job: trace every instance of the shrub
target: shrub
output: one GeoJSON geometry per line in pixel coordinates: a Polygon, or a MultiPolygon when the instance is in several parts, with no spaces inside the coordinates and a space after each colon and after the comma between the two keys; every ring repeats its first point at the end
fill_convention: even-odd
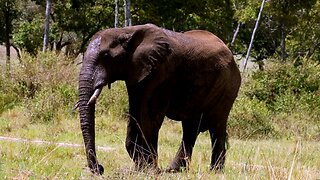
{"type": "Polygon", "coordinates": [[[5,111],[13,108],[19,104],[23,99],[23,98],[21,95],[21,90],[13,79],[2,74],[1,76],[0,74],[0,114],[1,114],[5,111]]]}
{"type": "Polygon", "coordinates": [[[125,84],[124,82],[116,82],[112,84],[111,89],[106,88],[105,86],[104,91],[99,98],[98,103],[96,107],[96,113],[98,116],[103,114],[107,114],[112,117],[123,118],[128,111],[128,97],[126,89],[125,84]]]}
{"type": "MultiPolygon", "coordinates": [[[[32,123],[41,123],[45,122],[58,121],[69,114],[74,114],[72,110],[78,99],[77,84],[78,81],[79,67],[66,57],[51,52],[41,53],[34,57],[27,54],[23,55],[23,65],[14,68],[13,73],[13,87],[8,88],[14,90],[20,97],[26,110],[26,114],[32,123]]],[[[104,91],[98,101],[99,106],[96,106],[97,117],[103,114],[107,114],[113,117],[122,117],[127,112],[128,104],[127,95],[125,86],[123,82],[118,82],[113,84],[110,90],[105,87],[104,91]]],[[[8,100],[6,101],[12,101],[9,96],[7,96],[8,100]]]]}
{"type": "Polygon", "coordinates": [[[57,121],[60,113],[70,113],[74,104],[77,102],[77,79],[79,71],[77,65],[73,63],[70,59],[62,55],[58,55],[52,52],[48,52],[46,53],[40,53],[34,57],[27,54],[23,54],[22,64],[13,68],[12,75],[12,79],[14,86],[13,91],[16,92],[23,101],[23,105],[26,109],[27,115],[31,122],[47,122],[57,118],[57,121]]]}
{"type": "Polygon", "coordinates": [[[43,88],[39,91],[37,93],[33,98],[28,100],[28,103],[26,103],[27,111],[31,122],[49,122],[53,120],[57,121],[61,120],[60,117],[64,117],[59,114],[70,114],[72,107],[75,103],[77,98],[77,92],[75,87],[69,85],[63,84],[56,87],[47,87],[43,88]]]}
{"type": "MultiPolygon", "coordinates": [[[[15,106],[20,102],[19,98],[16,95],[16,94],[9,91],[7,90],[11,88],[9,87],[0,87],[0,114],[5,111],[11,109],[15,106]]],[[[6,83],[5,85],[11,85],[10,83],[6,83]]],[[[3,79],[0,80],[1,81],[3,81],[3,79]]]]}
{"type": "Polygon", "coordinates": [[[254,138],[260,138],[277,137],[278,133],[273,123],[270,118],[271,114],[266,105],[265,102],[260,101],[256,98],[251,99],[241,94],[235,102],[234,106],[229,118],[228,127],[228,132],[231,137],[236,137],[241,139],[254,138]]]}
{"type": "Polygon", "coordinates": [[[275,63],[270,62],[265,71],[258,71],[253,73],[251,82],[247,86],[244,91],[245,95],[251,98],[257,98],[258,100],[266,102],[268,108],[273,111],[284,111],[289,112],[295,108],[297,102],[301,105],[308,107],[314,107],[316,102],[312,101],[305,101],[300,97],[306,98],[306,96],[312,96],[316,95],[320,93],[320,67],[317,63],[310,61],[305,60],[301,65],[297,66],[293,63],[287,63],[283,64],[275,63]],[[305,102],[306,104],[300,104],[305,102]]]}
{"type": "Polygon", "coordinates": [[[229,128],[230,134],[237,137],[243,137],[247,138],[262,137],[289,138],[298,136],[310,139],[315,139],[319,138],[320,126],[319,128],[320,114],[320,65],[315,62],[305,59],[298,64],[290,62],[282,64],[269,61],[264,71],[253,72],[243,83],[237,100],[230,115],[229,128]]]}

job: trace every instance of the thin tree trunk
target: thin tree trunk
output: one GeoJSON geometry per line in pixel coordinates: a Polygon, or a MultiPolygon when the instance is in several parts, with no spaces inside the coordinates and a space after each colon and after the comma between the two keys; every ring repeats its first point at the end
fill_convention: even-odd
{"type": "Polygon", "coordinates": [[[260,19],[264,6],[265,0],[262,0],[261,8],[260,9],[256,22],[255,26],[253,30],[253,32],[251,38],[251,39],[248,50],[247,51],[246,58],[244,62],[243,68],[243,72],[245,71],[247,64],[247,63],[250,53],[254,39],[255,33],[258,27],[258,26],[260,19]]]}
{"type": "Polygon", "coordinates": [[[119,12],[118,0],[115,0],[115,16],[114,27],[117,28],[118,26],[119,20],[118,16],[119,12]]]}
{"type": "Polygon", "coordinates": [[[282,21],[281,26],[281,39],[280,43],[281,53],[282,62],[284,62],[287,56],[286,51],[286,39],[285,41],[286,37],[286,31],[284,23],[282,21]]]}
{"type": "Polygon", "coordinates": [[[238,22],[238,24],[233,37],[231,42],[230,46],[233,47],[234,43],[240,29],[241,23],[242,22],[238,22]]]}
{"type": "Polygon", "coordinates": [[[132,25],[131,18],[131,14],[130,10],[131,4],[130,0],[124,0],[124,8],[125,22],[125,26],[130,26],[132,25]]]}
{"type": "Polygon", "coordinates": [[[49,27],[50,21],[49,23],[50,18],[51,8],[51,0],[46,0],[46,7],[45,18],[44,31],[43,46],[43,52],[45,52],[47,48],[48,44],[49,32],[49,27]]]}
{"type": "Polygon", "coordinates": [[[9,77],[10,75],[10,36],[11,28],[10,11],[10,5],[8,1],[6,1],[5,6],[6,4],[5,11],[5,38],[6,54],[6,73],[9,77]]]}
{"type": "Polygon", "coordinates": [[[15,50],[16,51],[19,62],[22,63],[21,59],[21,55],[19,49],[19,48],[12,44],[11,45],[15,50]]]}

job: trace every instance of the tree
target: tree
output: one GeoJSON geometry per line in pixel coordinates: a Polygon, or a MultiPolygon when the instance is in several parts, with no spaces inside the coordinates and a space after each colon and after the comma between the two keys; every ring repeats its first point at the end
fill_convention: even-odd
{"type": "Polygon", "coordinates": [[[255,26],[253,30],[252,37],[251,35],[251,39],[247,52],[246,57],[244,62],[243,71],[245,71],[247,64],[248,59],[249,57],[253,42],[256,30],[257,30],[261,15],[262,12],[264,7],[265,0],[262,0],[261,8],[260,9],[256,22],[255,26]]]}
{"type": "MultiPolygon", "coordinates": [[[[253,51],[251,55],[259,62],[262,60],[274,55],[279,55],[283,62],[289,54],[294,55],[296,50],[293,50],[291,45],[288,47],[287,41],[291,39],[295,29],[301,25],[311,21],[304,18],[310,11],[315,6],[315,2],[320,0],[311,0],[307,1],[297,0],[274,0],[272,1],[267,1],[266,4],[263,15],[261,17],[261,22],[255,36],[255,40],[253,43],[253,51]],[[287,52],[289,48],[291,52],[287,52]]],[[[242,45],[248,44],[251,32],[249,30],[254,26],[255,18],[259,10],[261,0],[241,0],[239,1],[235,1],[235,19],[243,24],[239,33],[239,37],[235,44],[235,51],[244,53],[244,49],[248,48],[242,45]]],[[[315,27],[310,24],[310,27],[305,26],[306,30],[315,27]]],[[[304,34],[304,30],[300,29],[298,33],[304,34]]],[[[297,35],[293,36],[297,38],[297,35]]]]}
{"type": "Polygon", "coordinates": [[[292,28],[290,33],[287,39],[288,46],[287,51],[295,57],[304,56],[310,57],[315,60],[320,62],[320,30],[319,32],[320,26],[320,1],[319,0],[309,9],[305,9],[301,11],[297,16],[297,25],[292,28]]]}
{"type": "Polygon", "coordinates": [[[115,18],[114,27],[117,28],[119,23],[119,17],[118,14],[119,16],[119,11],[118,0],[115,0],[115,18]]]}
{"type": "Polygon", "coordinates": [[[132,17],[134,22],[138,24],[151,23],[176,31],[185,31],[193,29],[201,29],[210,31],[217,35],[225,41],[230,43],[233,33],[233,16],[234,12],[231,0],[218,1],[208,0],[136,0],[132,5],[132,17]]]}
{"type": "Polygon", "coordinates": [[[12,35],[12,24],[13,20],[17,17],[17,11],[15,5],[15,0],[0,0],[0,12],[1,18],[2,16],[4,20],[5,21],[0,23],[4,25],[0,27],[1,32],[2,31],[0,39],[0,43],[4,41],[5,42],[6,50],[6,72],[9,76],[10,72],[10,48],[11,44],[10,42],[12,35]]]}
{"type": "Polygon", "coordinates": [[[124,8],[125,22],[125,26],[131,26],[132,24],[131,16],[131,12],[130,10],[131,4],[130,0],[124,0],[124,8]]]}
{"type": "Polygon", "coordinates": [[[73,49],[71,54],[75,56],[84,51],[85,47],[92,36],[98,31],[104,28],[110,27],[114,27],[114,18],[109,18],[114,16],[114,0],[101,0],[97,1],[89,0],[83,0],[79,2],[78,8],[73,9],[70,3],[70,6],[66,5],[66,0],[58,0],[54,3],[53,10],[54,8],[53,17],[53,22],[57,25],[57,30],[60,34],[58,39],[61,39],[60,36],[62,34],[69,35],[62,38],[62,40],[69,41],[73,49]]]}
{"type": "Polygon", "coordinates": [[[45,17],[44,30],[43,45],[43,52],[45,52],[47,48],[48,44],[49,34],[49,26],[50,22],[51,6],[51,0],[46,0],[46,8],[45,17]]]}
{"type": "MultiPolygon", "coordinates": [[[[59,52],[64,48],[66,49],[66,53],[71,56],[76,56],[83,51],[87,43],[94,34],[101,29],[114,26],[113,18],[108,18],[113,16],[114,4],[113,0],[99,0],[95,1],[91,0],[56,0],[52,5],[50,17],[50,32],[47,37],[48,43],[48,48],[55,49],[59,52]]],[[[43,48],[43,42],[44,38],[38,34],[43,34],[43,23],[45,20],[44,12],[46,8],[46,1],[38,0],[28,0],[24,1],[20,0],[21,7],[23,12],[17,24],[18,28],[15,28],[14,36],[14,40],[18,47],[22,48],[31,54],[36,55],[39,49],[43,48]]]]}

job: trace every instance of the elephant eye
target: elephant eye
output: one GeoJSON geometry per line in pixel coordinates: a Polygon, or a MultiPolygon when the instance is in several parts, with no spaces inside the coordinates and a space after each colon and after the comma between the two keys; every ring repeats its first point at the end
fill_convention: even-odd
{"type": "Polygon", "coordinates": [[[104,58],[102,59],[110,58],[111,57],[109,53],[108,52],[104,52],[106,53],[103,53],[102,57],[104,58]]]}

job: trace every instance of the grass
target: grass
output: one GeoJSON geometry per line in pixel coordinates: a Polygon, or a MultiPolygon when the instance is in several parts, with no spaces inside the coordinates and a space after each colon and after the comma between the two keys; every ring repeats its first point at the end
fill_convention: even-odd
{"type": "MultiPolygon", "coordinates": [[[[316,179],[320,177],[320,144],[316,142],[299,140],[242,140],[230,138],[230,147],[227,153],[227,158],[225,172],[217,174],[209,171],[209,165],[211,156],[210,141],[208,133],[204,133],[200,134],[195,145],[193,158],[189,171],[174,174],[168,173],[155,174],[151,172],[137,172],[133,170],[134,166],[125,149],[124,145],[126,126],[126,121],[122,118],[115,118],[111,119],[103,116],[97,118],[97,145],[102,146],[108,146],[114,149],[110,151],[104,151],[98,150],[98,154],[99,161],[105,168],[105,173],[102,177],[94,176],[86,169],[86,160],[84,152],[84,148],[74,147],[64,147],[45,144],[41,145],[24,142],[14,142],[0,141],[0,177],[7,179],[47,179],[87,179],[91,178],[98,179],[104,178],[109,179],[213,179],[290,179],[316,179]]],[[[18,108],[2,114],[2,122],[0,128],[1,136],[17,137],[29,139],[40,139],[55,142],[82,143],[82,137],[77,117],[70,117],[58,123],[53,123],[45,124],[41,123],[35,124],[26,123],[22,112],[18,108]]],[[[160,131],[159,144],[159,166],[163,169],[169,164],[178,148],[181,138],[181,126],[179,122],[166,120],[163,125],[160,131]]]]}
{"type": "MultiPolygon", "coordinates": [[[[242,88],[229,118],[229,146],[224,174],[209,172],[209,167],[211,155],[210,141],[208,133],[200,133],[195,146],[191,166],[188,171],[173,174],[169,173],[138,172],[134,171],[134,164],[126,152],[125,147],[127,100],[124,83],[118,82],[112,85],[111,91],[106,88],[99,99],[96,111],[96,145],[111,147],[111,151],[98,150],[98,159],[105,169],[105,173],[102,177],[92,175],[86,167],[86,160],[78,114],[71,110],[77,99],[77,78],[80,66],[70,63],[70,59],[51,53],[47,53],[32,57],[23,54],[22,65],[12,66],[11,79],[0,74],[0,136],[55,142],[60,142],[81,144],[81,147],[66,147],[53,144],[36,144],[28,142],[16,142],[0,140],[0,179],[319,179],[320,175],[319,112],[319,103],[318,99],[320,91],[318,87],[319,66],[311,64],[306,67],[303,74],[295,67],[283,66],[282,71],[296,68],[294,72],[285,77],[290,80],[283,80],[281,74],[272,73],[278,69],[267,70],[256,75],[256,82],[249,78],[242,88]],[[281,91],[289,82],[293,82],[297,72],[300,79],[301,84],[289,84],[285,93],[281,91]],[[278,91],[263,91],[266,89],[281,89],[278,91]],[[270,92],[277,92],[276,96],[270,96],[270,92]],[[275,83],[274,79],[281,80],[275,83]],[[300,88],[298,92],[296,87],[300,88]]],[[[166,119],[160,131],[159,140],[159,167],[165,169],[175,155],[181,140],[181,123],[166,119]]]]}

